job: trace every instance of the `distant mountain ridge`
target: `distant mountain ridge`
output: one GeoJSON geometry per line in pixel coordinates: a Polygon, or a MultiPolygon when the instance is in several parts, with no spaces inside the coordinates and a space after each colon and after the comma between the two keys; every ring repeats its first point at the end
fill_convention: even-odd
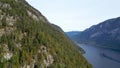
{"type": "Polygon", "coordinates": [[[74,40],[78,43],[90,44],[99,46],[107,48],[115,49],[120,50],[120,17],[115,18],[111,19],[110,19],[100,23],[101,24],[94,25],[80,33],[81,34],[76,35],[74,40]]]}
{"type": "Polygon", "coordinates": [[[68,31],[70,32],[66,32],[67,36],[72,40],[75,42],[75,40],[78,38],[76,38],[79,33],[80,35],[81,31],[68,31]]]}
{"type": "Polygon", "coordinates": [[[69,36],[73,36],[76,35],[80,33],[80,31],[70,31],[68,32],[65,33],[69,36]]]}

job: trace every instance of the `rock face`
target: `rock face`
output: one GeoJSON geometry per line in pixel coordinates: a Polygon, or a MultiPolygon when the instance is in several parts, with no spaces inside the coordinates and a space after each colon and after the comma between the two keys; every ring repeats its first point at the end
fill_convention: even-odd
{"type": "MultiPolygon", "coordinates": [[[[0,68],[92,68],[92,67],[87,61],[79,52],[75,47],[75,45],[69,40],[61,29],[57,26],[50,23],[49,22],[43,15],[27,3],[26,1],[22,0],[0,0],[0,68]]],[[[81,47],[80,49],[82,50],[81,47]]]]}
{"type": "Polygon", "coordinates": [[[95,25],[89,28],[77,35],[77,37],[80,39],[76,40],[78,43],[85,43],[99,46],[109,48],[116,49],[120,50],[120,17],[116,18],[115,18],[107,20],[97,25],[95,25]]]}

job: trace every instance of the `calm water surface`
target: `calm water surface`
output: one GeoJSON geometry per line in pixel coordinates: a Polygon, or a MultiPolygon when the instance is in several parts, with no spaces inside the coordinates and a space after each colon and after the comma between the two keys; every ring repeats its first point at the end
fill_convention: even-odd
{"type": "Polygon", "coordinates": [[[92,64],[94,68],[120,68],[120,51],[116,51],[109,49],[99,47],[95,46],[87,45],[78,45],[83,48],[86,52],[84,55],[88,61],[92,64]]]}

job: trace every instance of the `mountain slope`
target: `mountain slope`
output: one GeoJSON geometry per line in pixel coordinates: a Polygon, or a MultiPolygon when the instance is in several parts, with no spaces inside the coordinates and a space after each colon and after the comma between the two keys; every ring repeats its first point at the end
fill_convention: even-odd
{"type": "Polygon", "coordinates": [[[91,68],[91,66],[87,61],[78,51],[75,47],[75,45],[67,38],[63,32],[62,32],[50,23],[47,20],[42,14],[32,7],[26,2],[23,0],[0,0],[0,68],[91,68]]]}
{"type": "Polygon", "coordinates": [[[71,32],[66,32],[67,35],[71,37],[75,36],[81,33],[79,32],[81,31],[69,31],[71,32]]]}
{"type": "Polygon", "coordinates": [[[69,31],[71,32],[66,32],[67,36],[72,40],[74,41],[78,39],[77,36],[77,35],[81,33],[81,31],[69,31]]]}
{"type": "Polygon", "coordinates": [[[86,43],[99,46],[108,48],[120,50],[120,17],[116,18],[115,18],[107,20],[97,25],[95,25],[89,28],[77,35],[77,37],[80,39],[75,41],[78,41],[76,42],[82,43],[86,43]]]}

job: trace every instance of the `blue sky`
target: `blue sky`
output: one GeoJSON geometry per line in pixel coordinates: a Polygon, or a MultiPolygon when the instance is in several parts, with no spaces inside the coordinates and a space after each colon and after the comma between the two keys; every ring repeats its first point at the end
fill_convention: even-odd
{"type": "Polygon", "coordinates": [[[120,15],[120,0],[25,0],[35,8],[39,10],[50,22],[55,24],[59,26],[65,31],[81,31],[91,26],[99,23],[105,20],[112,18],[119,17],[120,15]]]}

